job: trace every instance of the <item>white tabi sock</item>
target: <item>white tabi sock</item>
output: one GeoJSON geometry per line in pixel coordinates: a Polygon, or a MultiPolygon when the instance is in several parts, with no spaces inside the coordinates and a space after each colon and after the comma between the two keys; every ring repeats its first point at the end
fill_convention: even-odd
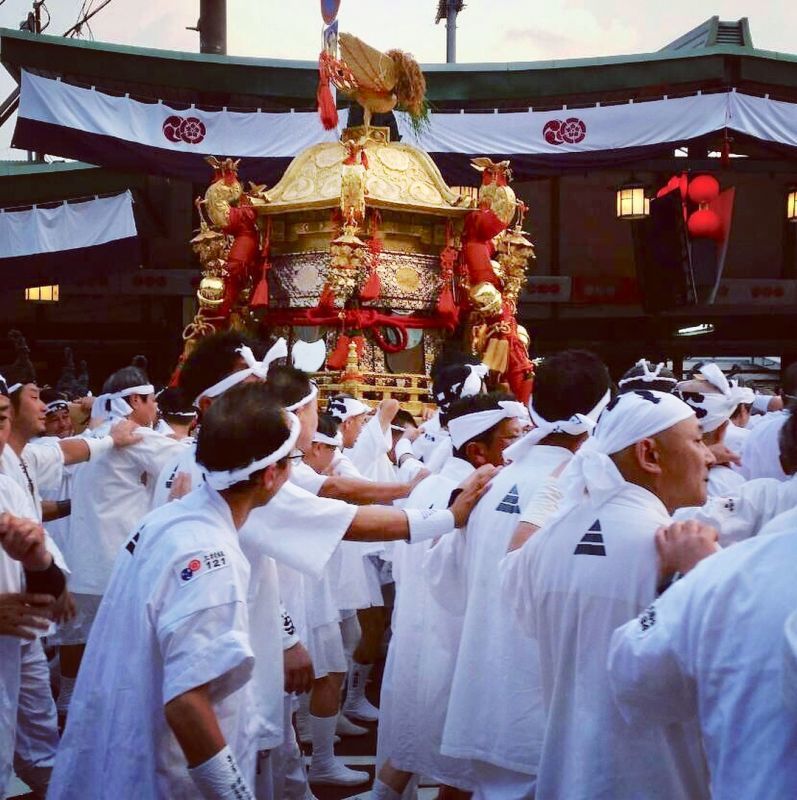
{"type": "Polygon", "coordinates": [[[337,721],[337,715],[326,717],[320,717],[310,714],[309,720],[313,746],[312,763],[316,769],[322,769],[334,761],[334,745],[335,729],[337,721]]]}

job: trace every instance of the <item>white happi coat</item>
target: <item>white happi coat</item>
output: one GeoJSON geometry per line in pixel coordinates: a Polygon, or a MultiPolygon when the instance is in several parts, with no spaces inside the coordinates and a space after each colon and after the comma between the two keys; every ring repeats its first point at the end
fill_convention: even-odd
{"type": "MultiPolygon", "coordinates": [[[[440,748],[463,618],[447,610],[434,599],[422,570],[424,559],[433,542],[394,542],[392,560],[396,591],[392,622],[392,635],[382,684],[378,735],[377,768],[387,759],[398,769],[431,777],[439,782],[466,790],[472,788],[468,762],[441,755],[440,748]]],[[[452,457],[445,464],[439,474],[430,476],[417,485],[404,504],[404,508],[447,508],[452,491],[475,470],[467,461],[452,457]]]]}
{"type": "Polygon", "coordinates": [[[22,451],[22,459],[17,455],[10,445],[6,444],[0,456],[0,471],[16,482],[19,487],[33,500],[31,508],[35,513],[34,519],[42,523],[41,490],[51,490],[59,487],[62,479],[64,467],[64,456],[61,447],[46,443],[28,443],[22,451]]]}
{"type": "Polygon", "coordinates": [[[726,430],[724,437],[724,442],[728,448],[736,454],[741,456],[747,438],[750,434],[750,429],[737,426],[731,421],[726,430]]]}
{"type": "Polygon", "coordinates": [[[429,551],[426,567],[438,600],[456,612],[457,586],[465,590],[464,621],[443,737],[442,752],[452,757],[477,759],[503,768],[531,775],[536,773],[541,747],[544,720],[536,643],[518,628],[501,597],[501,578],[499,567],[518,522],[520,514],[534,492],[562,462],[573,457],[568,449],[537,444],[516,461],[506,467],[493,479],[491,487],[473,510],[463,535],[445,538],[429,551]]]}
{"type": "Polygon", "coordinates": [[[780,411],[766,414],[760,422],[749,433],[744,442],[741,454],[742,461],[741,472],[747,479],[766,478],[772,478],[785,481],[788,477],[783,470],[780,461],[779,434],[789,415],[789,411],[780,411]]]}
{"type": "Polygon", "coordinates": [[[392,447],[392,434],[389,426],[386,432],[382,429],[378,413],[372,416],[363,427],[352,448],[347,448],[344,453],[363,477],[371,481],[387,483],[396,481],[396,471],[387,454],[392,447]]]}
{"type": "MultiPolygon", "coordinates": [[[[0,796],[5,796],[4,791],[11,775],[17,720],[17,710],[20,687],[22,650],[25,640],[16,637],[0,635],[0,796]]],[[[12,479],[5,475],[0,475],[0,513],[8,512],[18,516],[25,514],[30,502],[24,491],[12,479]]],[[[0,547],[0,594],[17,593],[24,591],[24,573],[20,562],[10,558],[2,547],[0,547]]]]}
{"type": "Polygon", "coordinates": [[[707,558],[663,594],[638,620],[631,621],[614,633],[609,663],[610,677],[619,707],[628,719],[644,725],[699,719],[709,768],[712,800],[760,799],[779,800],[797,795],[797,714],[784,703],[782,688],[784,623],[797,606],[797,511],[791,511],[770,522],[756,539],[744,542],[707,558]]]}
{"type": "Polygon", "coordinates": [[[250,647],[246,599],[250,567],[242,552],[229,507],[217,492],[204,485],[181,500],[154,511],[120,549],[111,578],[93,625],[70,707],[69,721],[56,760],[48,796],[54,800],[97,798],[133,791],[140,800],[195,798],[198,791],[188,773],[185,758],[165,718],[164,704],[189,690],[208,683],[220,728],[250,787],[254,785],[255,746],[259,717],[252,713],[254,656],[250,647]]]}
{"type": "Polygon", "coordinates": [[[689,507],[678,509],[672,517],[678,521],[695,519],[718,529],[720,544],[724,547],[751,537],[757,535],[768,522],[777,516],[797,506],[797,477],[792,476],[787,482],[768,478],[754,479],[743,484],[734,495],[726,497],[710,497],[702,507],[689,507]]]}
{"type": "Polygon", "coordinates": [[[178,441],[164,436],[147,427],[137,427],[136,432],[142,440],[125,448],[114,448],[96,459],[90,459],[74,477],[70,531],[64,554],[72,572],[70,590],[82,594],[103,595],[118,553],[130,535],[150,509],[154,484],[164,465],[185,449],[178,441]]]}
{"type": "MultiPolygon", "coordinates": [[[[384,602],[381,587],[380,570],[368,557],[388,553],[393,544],[374,542],[343,542],[341,546],[339,571],[334,580],[334,590],[341,608],[348,610],[382,606],[384,602]]],[[[366,423],[352,448],[347,448],[333,460],[332,471],[334,475],[376,482],[389,483],[396,482],[398,474],[386,455],[392,443],[391,431],[383,432],[377,415],[373,415],[366,423]]]]}
{"type": "Polygon", "coordinates": [[[441,427],[440,420],[440,412],[438,409],[430,419],[422,423],[420,427],[420,433],[413,442],[412,447],[413,452],[416,458],[426,462],[434,447],[439,443],[441,439],[448,438],[448,432],[441,427]]]}
{"type": "MultiPolygon", "coordinates": [[[[58,501],[70,499],[72,494],[72,486],[75,474],[83,466],[82,462],[67,466],[63,465],[60,480],[56,486],[47,484],[38,486],[42,500],[58,501]]],[[[48,522],[47,527],[48,532],[59,548],[63,550],[70,528],[71,514],[48,522]]],[[[56,448],[60,451],[60,438],[47,436],[38,438],[31,443],[35,445],[43,445],[56,448]]]]}
{"type": "Polygon", "coordinates": [[[724,465],[719,465],[709,468],[707,492],[709,497],[719,496],[724,497],[730,496],[736,494],[741,487],[745,484],[746,480],[742,474],[724,465]]]}
{"type": "Polygon", "coordinates": [[[620,715],[610,691],[606,660],[613,629],[636,617],[657,596],[658,564],[654,535],[658,527],[672,522],[659,498],[637,485],[626,483],[610,500],[596,506],[587,498],[563,511],[517,550],[507,555],[503,565],[505,596],[512,600],[516,616],[527,632],[537,638],[547,719],[536,793],[539,800],[611,800],[638,798],[646,800],[695,800],[708,796],[698,734],[679,725],[630,727],[620,715]]]}
{"type": "MultiPolygon", "coordinates": [[[[356,507],[337,500],[318,497],[288,480],[267,505],[253,510],[239,533],[240,545],[251,566],[251,580],[248,594],[249,616],[251,624],[250,643],[256,658],[253,680],[256,687],[255,702],[263,723],[256,749],[263,750],[277,748],[284,739],[284,679],[283,658],[284,636],[280,586],[275,559],[303,573],[319,578],[356,514],[356,507]]],[[[185,448],[167,469],[162,470],[160,480],[167,482],[174,479],[175,469],[190,475],[192,487],[201,485],[204,479],[195,458],[195,447],[185,448]]],[[[169,491],[164,482],[159,495],[166,497],[169,491]]]]}

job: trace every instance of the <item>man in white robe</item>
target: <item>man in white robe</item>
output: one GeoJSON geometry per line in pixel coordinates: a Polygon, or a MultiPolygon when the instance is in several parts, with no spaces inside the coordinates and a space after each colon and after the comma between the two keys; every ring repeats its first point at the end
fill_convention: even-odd
{"type": "MultiPolygon", "coordinates": [[[[739,392],[735,390],[716,363],[705,363],[700,366],[699,370],[692,379],[680,382],[676,389],[676,394],[694,409],[706,446],[717,455],[724,446],[725,435],[730,425],[730,418],[739,403],[739,392]]],[[[745,482],[745,477],[726,463],[715,463],[709,471],[708,496],[724,496],[734,495],[745,482]]]]}
{"type": "Polygon", "coordinates": [[[57,757],[49,794],[54,800],[106,796],[109,782],[134,790],[137,798],[253,798],[255,745],[263,719],[252,712],[255,684],[250,681],[255,661],[250,643],[247,601],[250,569],[239,543],[240,530],[252,510],[269,502],[288,478],[291,456],[300,433],[300,421],[271,401],[263,385],[248,385],[228,393],[205,416],[197,447],[197,459],[205,472],[205,483],[181,500],[148,514],[120,553],[88,642],[62,744],[57,757]]]}
{"type": "MultiPolygon", "coordinates": [[[[17,552],[7,550],[13,543],[2,534],[0,538],[0,795],[4,792],[13,764],[18,773],[24,776],[38,797],[43,797],[48,782],[57,741],[54,707],[49,689],[47,665],[38,636],[43,635],[50,629],[50,622],[64,607],[64,600],[56,606],[55,597],[66,594],[61,578],[62,590],[50,587],[36,586],[37,578],[26,571],[28,567],[35,566],[17,552]],[[26,740],[21,748],[18,741],[18,726],[23,726],[19,734],[26,740]]],[[[10,478],[0,473],[0,511],[33,520],[31,495],[10,478]]],[[[11,405],[5,380],[0,376],[0,450],[5,449],[11,430],[11,405]]],[[[37,542],[40,536],[48,550],[50,541],[42,529],[37,528],[35,533],[28,531],[37,542]]],[[[61,572],[58,566],[52,572],[61,572]]]]}
{"type": "Polygon", "coordinates": [[[530,413],[536,428],[503,453],[510,462],[497,476],[475,510],[462,536],[444,538],[428,553],[427,572],[439,599],[454,611],[458,602],[465,616],[441,748],[444,755],[473,760],[475,798],[523,798],[532,797],[542,741],[544,719],[536,643],[518,628],[502,599],[500,565],[523,509],[550,474],[572,457],[609,398],[609,376],[606,368],[595,355],[582,351],[565,351],[541,362],[530,413]]]}
{"type": "MultiPolygon", "coordinates": [[[[754,799],[773,800],[795,796],[797,784],[797,713],[783,702],[784,662],[782,658],[785,622],[797,606],[797,509],[773,519],[755,538],[704,559],[660,596],[637,620],[630,621],[614,633],[608,663],[610,683],[621,714],[629,723],[647,726],[699,722],[709,768],[712,800],[754,799]]],[[[704,546],[693,553],[694,560],[711,552],[704,546]]]]}
{"type": "Polygon", "coordinates": [[[546,721],[536,796],[542,800],[613,800],[638,797],[648,800],[691,800],[708,797],[699,736],[683,726],[629,726],[616,709],[608,682],[606,658],[613,629],[639,614],[654,599],[661,578],[655,543],[656,530],[671,523],[671,511],[684,504],[704,501],[709,466],[714,459],[705,446],[693,410],[674,395],[645,390],[618,395],[603,413],[593,433],[562,476],[564,500],[556,516],[504,561],[504,589],[522,626],[538,643],[546,721]]]}
{"type": "MultiPolygon", "coordinates": [[[[462,621],[461,615],[451,613],[436,601],[423,574],[423,563],[432,540],[411,543],[397,542],[392,546],[391,555],[396,586],[391,640],[382,682],[377,760],[378,778],[372,793],[375,798],[396,798],[404,791],[413,775],[431,778],[442,784],[468,791],[472,785],[468,761],[442,756],[440,748],[462,621]]],[[[485,464],[502,465],[504,448],[519,436],[527,419],[526,409],[508,395],[496,394],[469,397],[455,402],[448,408],[446,416],[454,450],[439,472],[424,479],[405,502],[404,507],[423,509],[448,507],[452,491],[477,468],[485,464]]]]}
{"type": "MultiPolygon", "coordinates": [[[[16,482],[26,497],[26,506],[17,513],[41,523],[43,518],[42,491],[59,487],[65,468],[91,460],[94,464],[110,451],[117,452],[138,441],[128,424],[118,426],[105,437],[90,440],[74,437],[57,440],[55,444],[35,442],[35,438],[45,432],[45,407],[33,374],[22,365],[9,370],[8,396],[11,402],[11,424],[7,442],[0,453],[0,471],[16,482]]],[[[18,708],[19,714],[16,747],[17,771],[24,775],[35,792],[43,796],[58,742],[57,716],[50,686],[50,672],[41,642],[37,639],[22,644],[22,662],[18,708]]],[[[49,549],[53,551],[59,566],[65,567],[62,552],[45,532],[49,549]]],[[[62,601],[71,607],[73,597],[66,591],[62,601]]]]}

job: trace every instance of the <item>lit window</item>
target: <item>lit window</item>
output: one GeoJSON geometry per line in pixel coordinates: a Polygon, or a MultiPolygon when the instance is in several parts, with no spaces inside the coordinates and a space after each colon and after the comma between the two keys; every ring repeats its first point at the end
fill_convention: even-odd
{"type": "Polygon", "coordinates": [[[48,286],[31,287],[25,289],[25,300],[33,302],[59,302],[59,285],[46,285],[48,286]]]}

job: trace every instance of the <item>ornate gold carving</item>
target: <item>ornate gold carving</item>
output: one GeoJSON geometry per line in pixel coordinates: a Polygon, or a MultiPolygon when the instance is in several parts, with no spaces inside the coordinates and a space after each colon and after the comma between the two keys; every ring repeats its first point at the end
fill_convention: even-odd
{"type": "Polygon", "coordinates": [[[396,285],[401,289],[408,292],[413,293],[417,290],[420,284],[420,276],[417,270],[411,267],[403,266],[396,269],[395,274],[396,285]]]}
{"type": "Polygon", "coordinates": [[[386,167],[391,170],[403,172],[410,168],[411,162],[409,157],[406,152],[385,146],[377,148],[376,152],[379,160],[386,167]]]}
{"type": "MultiPolygon", "coordinates": [[[[413,211],[456,218],[467,213],[467,208],[457,207],[458,196],[448,188],[437,167],[426,153],[408,144],[376,141],[371,128],[364,144],[368,165],[366,180],[368,191],[365,201],[367,207],[413,211]]],[[[307,211],[313,208],[334,208],[340,203],[341,177],[346,149],[340,142],[318,144],[306,150],[294,159],[279,182],[269,190],[270,203],[257,206],[259,214],[278,214],[296,210],[307,211]]],[[[354,139],[353,130],[346,133],[347,141],[354,139]]]]}
{"type": "MultiPolygon", "coordinates": [[[[382,286],[382,291],[377,305],[402,311],[433,311],[440,291],[439,260],[436,256],[422,254],[382,251],[377,270],[382,286]],[[422,277],[412,289],[398,277],[399,270],[406,270],[422,277]]],[[[329,251],[312,251],[308,252],[281,254],[273,257],[270,281],[272,288],[271,297],[273,306],[310,307],[316,305],[323,286],[323,279],[330,261],[329,251]]]]}

